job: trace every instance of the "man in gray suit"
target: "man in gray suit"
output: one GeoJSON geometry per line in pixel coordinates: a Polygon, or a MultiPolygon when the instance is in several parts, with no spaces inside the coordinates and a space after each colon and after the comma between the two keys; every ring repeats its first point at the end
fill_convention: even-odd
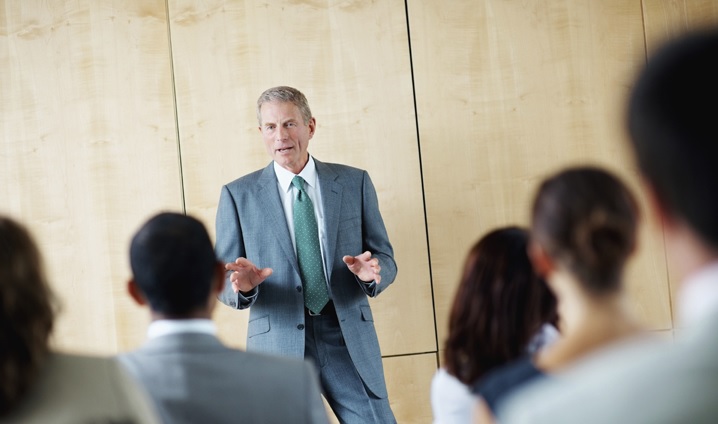
{"type": "Polygon", "coordinates": [[[502,424],[529,423],[627,423],[636,424],[685,423],[715,423],[718,419],[718,105],[718,30],[689,35],[670,43],[649,59],[632,92],[628,123],[632,143],[652,210],[662,224],[668,257],[682,277],[677,311],[680,329],[672,345],[636,342],[605,353],[550,381],[528,388],[513,399],[499,415],[502,424]]]}
{"type": "Polygon", "coordinates": [[[243,309],[251,307],[247,343],[248,349],[294,357],[311,359],[318,366],[324,395],[341,423],[395,423],[389,404],[384,378],[381,355],[368,298],[377,296],[394,281],[397,269],[371,180],[365,171],[347,166],[320,162],[308,154],[308,143],[315,133],[316,122],[302,93],[292,87],[273,87],[262,93],[257,102],[259,129],[272,162],[266,167],[229,183],[222,188],[216,221],[218,257],[228,263],[227,284],[219,299],[232,308],[243,309]]]}
{"type": "Polygon", "coordinates": [[[211,241],[204,226],[196,219],[176,213],[162,213],[149,220],[132,239],[129,256],[133,275],[127,286],[130,294],[140,305],[149,304],[153,321],[148,330],[149,341],[138,350],[119,356],[120,361],[146,388],[165,423],[235,423],[239,422],[276,424],[293,423],[328,423],[314,367],[309,362],[235,350],[224,346],[215,335],[216,331],[210,315],[225,282],[223,264],[217,261],[211,241]]]}

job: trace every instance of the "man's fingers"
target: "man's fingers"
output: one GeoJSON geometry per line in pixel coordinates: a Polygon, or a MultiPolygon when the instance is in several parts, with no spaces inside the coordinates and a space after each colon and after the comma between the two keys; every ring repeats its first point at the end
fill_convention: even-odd
{"type": "Polygon", "coordinates": [[[273,272],[273,269],[271,268],[265,268],[261,270],[260,271],[260,276],[264,279],[268,278],[273,272]]]}
{"type": "Polygon", "coordinates": [[[346,264],[350,266],[354,264],[355,260],[355,258],[351,256],[347,255],[344,255],[342,259],[345,263],[346,264]]]}
{"type": "Polygon", "coordinates": [[[238,293],[240,290],[239,283],[236,281],[232,281],[232,288],[235,293],[238,293]]]}

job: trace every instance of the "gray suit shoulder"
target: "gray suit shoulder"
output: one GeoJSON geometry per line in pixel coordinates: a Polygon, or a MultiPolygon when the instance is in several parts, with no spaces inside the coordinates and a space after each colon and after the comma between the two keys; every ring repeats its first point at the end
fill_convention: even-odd
{"type": "Polygon", "coordinates": [[[318,161],[315,159],[317,163],[318,168],[325,167],[336,174],[341,175],[347,176],[351,178],[360,178],[366,171],[362,169],[347,165],[343,164],[335,163],[327,163],[318,161]]]}
{"type": "Polygon", "coordinates": [[[243,186],[255,184],[259,179],[262,174],[266,168],[264,168],[244,175],[226,184],[225,185],[230,189],[243,186]]]}

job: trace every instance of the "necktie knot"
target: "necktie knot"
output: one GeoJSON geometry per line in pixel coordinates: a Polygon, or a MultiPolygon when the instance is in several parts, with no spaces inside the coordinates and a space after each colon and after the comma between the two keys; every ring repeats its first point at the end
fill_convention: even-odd
{"type": "Polygon", "coordinates": [[[292,183],[292,184],[296,189],[300,191],[300,192],[304,190],[304,186],[305,180],[301,177],[297,175],[293,178],[292,183]]]}

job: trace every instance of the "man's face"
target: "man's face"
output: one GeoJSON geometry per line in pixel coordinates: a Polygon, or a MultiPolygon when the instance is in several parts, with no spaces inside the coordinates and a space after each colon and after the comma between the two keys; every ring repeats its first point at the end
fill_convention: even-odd
{"type": "Polygon", "coordinates": [[[261,121],[260,131],[268,153],[279,165],[297,175],[304,167],[308,160],[308,144],[315,131],[315,119],[313,118],[305,124],[298,107],[289,102],[273,101],[262,104],[260,111],[261,121]]]}

